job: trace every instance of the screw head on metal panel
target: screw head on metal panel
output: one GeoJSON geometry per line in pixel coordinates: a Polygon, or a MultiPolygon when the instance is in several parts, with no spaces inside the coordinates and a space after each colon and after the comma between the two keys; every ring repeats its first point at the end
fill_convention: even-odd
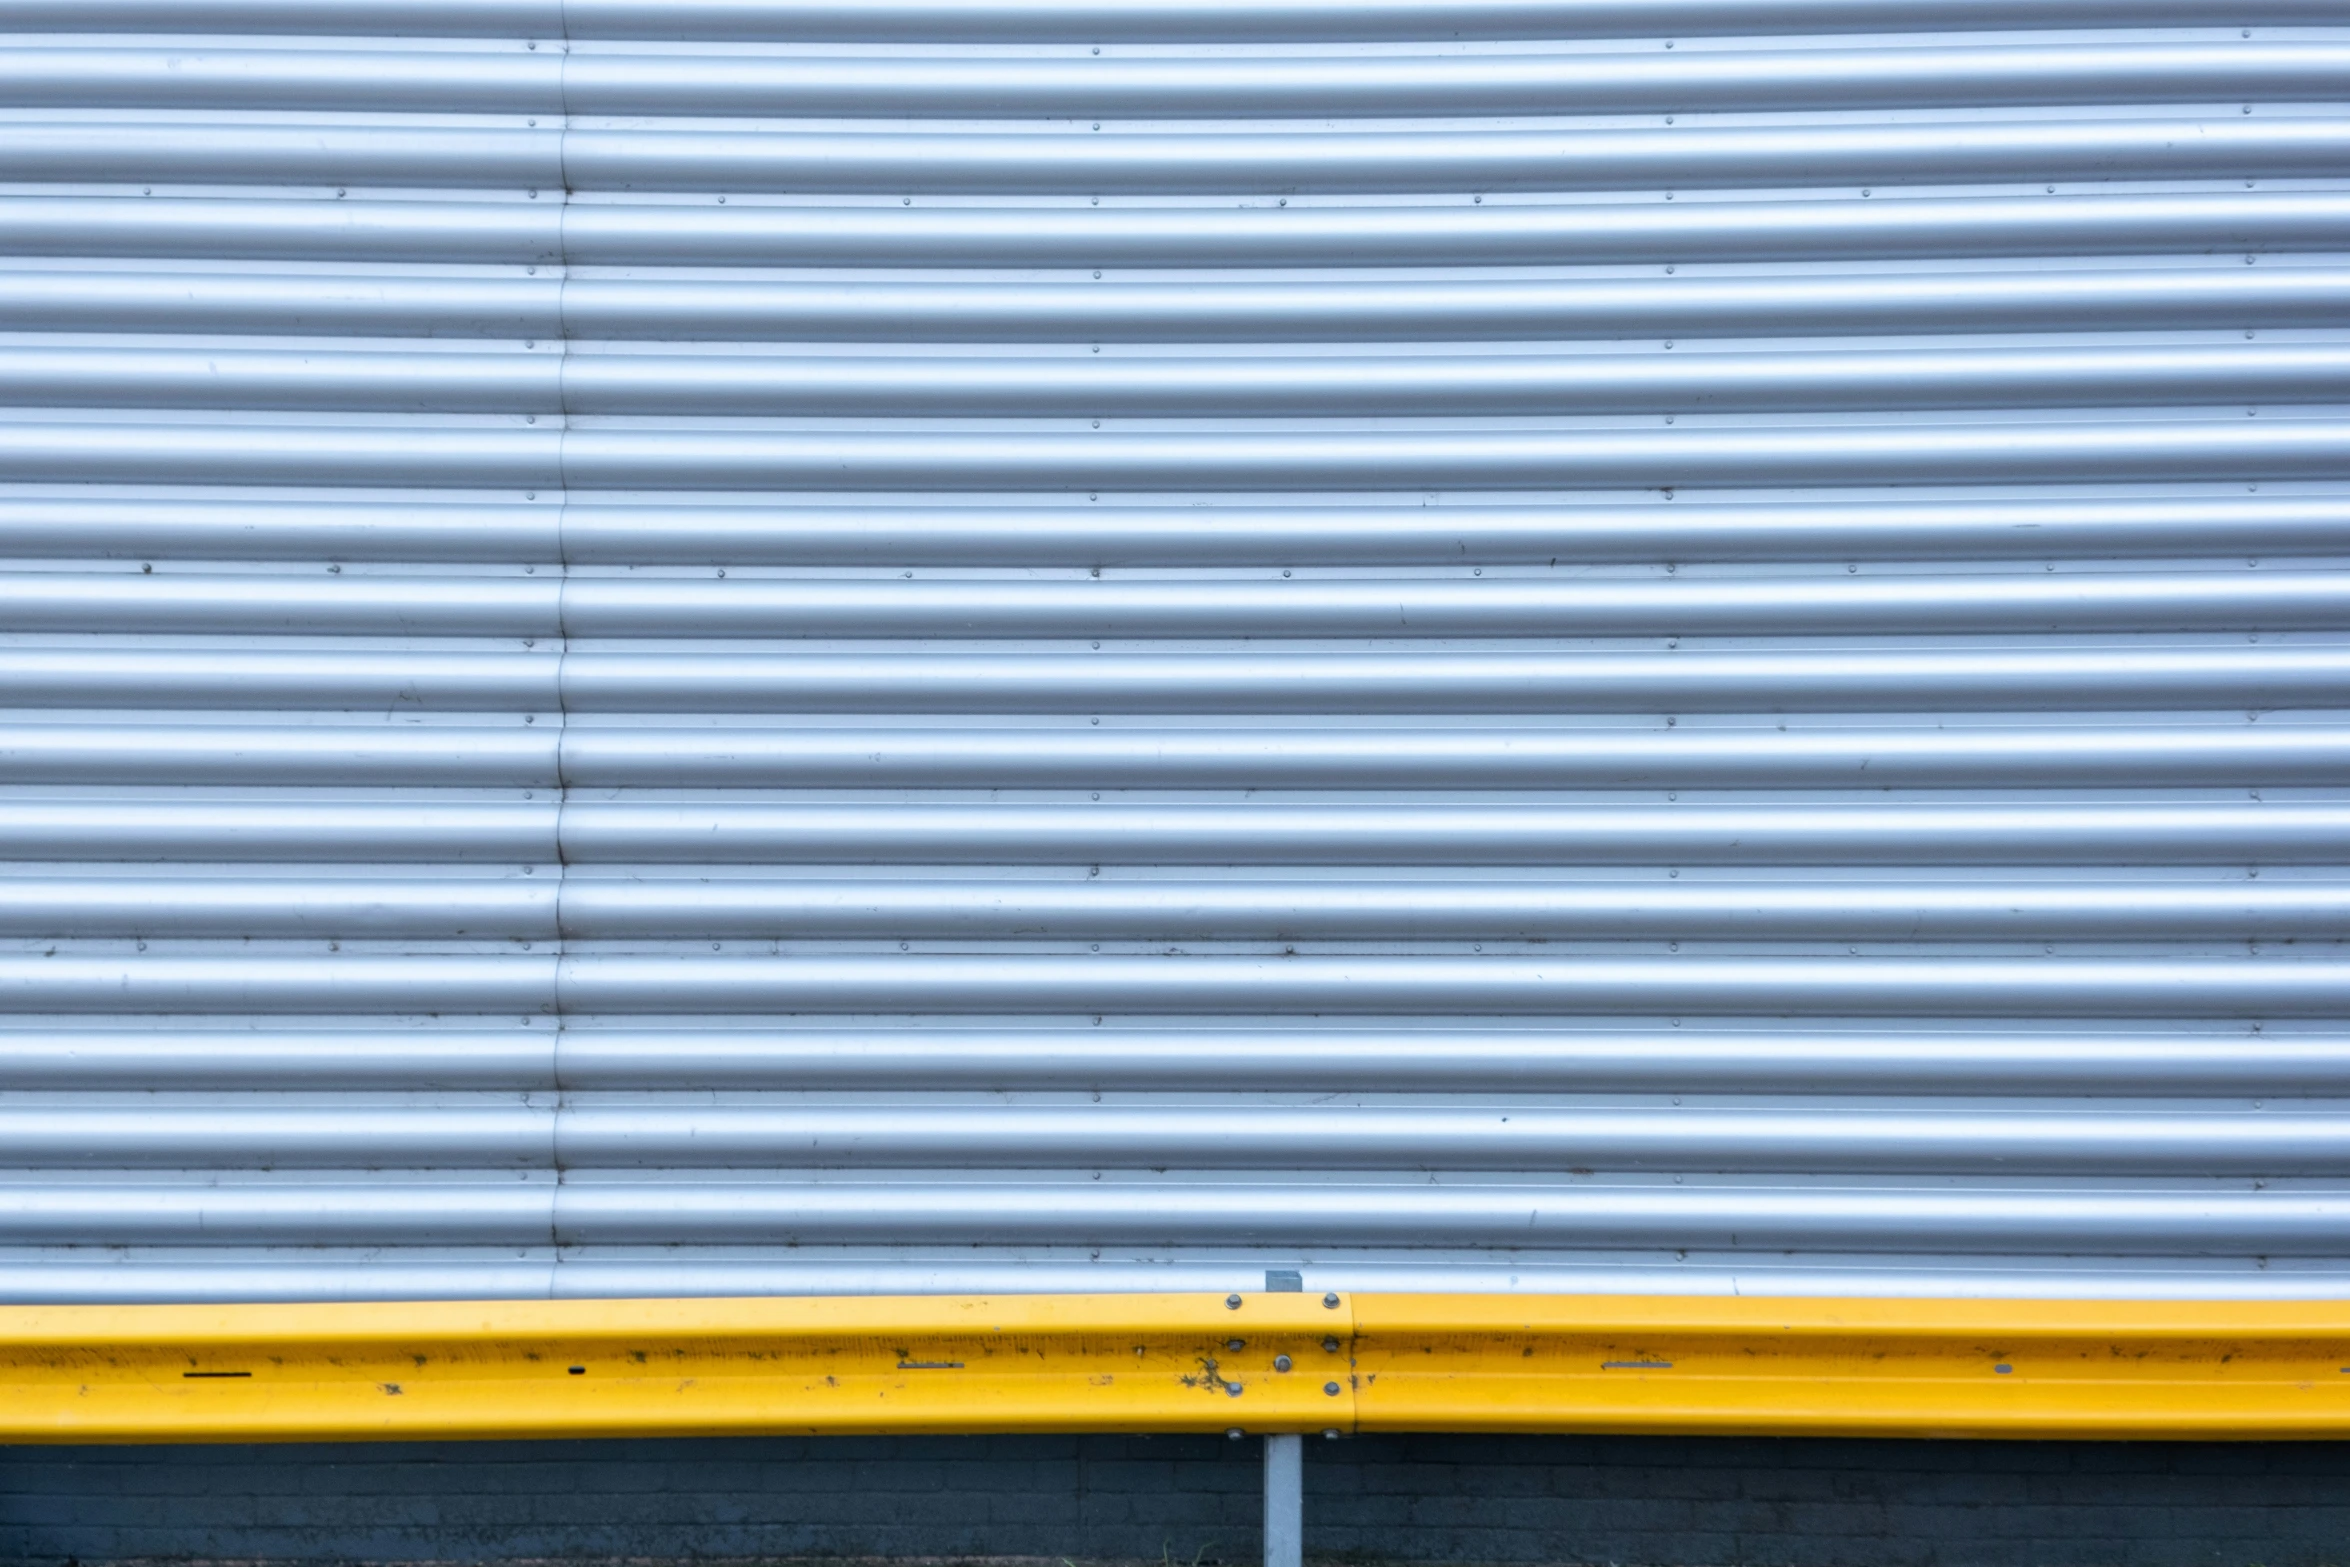
{"type": "Polygon", "coordinates": [[[1325,1440],[1335,1441],[1341,1438],[1342,1433],[1336,1428],[1324,1429],[1322,1434],[1325,1440]]]}
{"type": "Polygon", "coordinates": [[[1243,1386],[1237,1382],[1225,1384],[1225,1390],[1230,1397],[1240,1397],[1243,1392],[1243,1386]]]}
{"type": "Polygon", "coordinates": [[[1341,1391],[1339,1383],[1334,1381],[1325,1383],[1324,1391],[1327,1396],[1337,1396],[1341,1391]]]}
{"type": "Polygon", "coordinates": [[[1225,1303],[1228,1309],[1239,1309],[1242,1303],[1242,1297],[1238,1294],[1232,1294],[1227,1296],[1225,1303]]]}
{"type": "Polygon", "coordinates": [[[1231,1338],[1226,1341],[1226,1348],[1231,1351],[1239,1351],[1244,1349],[1246,1345],[1246,1340],[1238,1338],[1231,1338]]]}
{"type": "Polygon", "coordinates": [[[1339,1296],[1335,1293],[1326,1293],[1322,1300],[1325,1308],[1334,1309],[1339,1305],[1339,1296]]]}
{"type": "Polygon", "coordinates": [[[1292,1360],[1287,1354],[1277,1356],[1274,1362],[1274,1369],[1278,1372],[1288,1372],[1292,1367],[1292,1360]]]}
{"type": "Polygon", "coordinates": [[[1322,1342],[1322,1346],[1325,1352],[1336,1353],[1340,1347],[1339,1339],[1332,1337],[1326,1337],[1322,1342]]]}
{"type": "Polygon", "coordinates": [[[1244,1439],[1245,1433],[1240,1427],[1228,1428],[1227,1434],[1228,1440],[1239,1441],[1244,1439]]]}

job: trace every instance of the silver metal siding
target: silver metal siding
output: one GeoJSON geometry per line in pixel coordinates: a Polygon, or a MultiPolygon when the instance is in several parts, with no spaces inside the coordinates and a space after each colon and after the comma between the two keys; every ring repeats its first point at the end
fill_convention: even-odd
{"type": "Polygon", "coordinates": [[[1300,1267],[1313,1287],[2075,1295],[2340,1295],[2350,1260],[2350,27],[2315,0],[1615,0],[681,3],[634,0],[0,0],[0,1297],[17,1301],[1239,1287],[1300,1267]]]}

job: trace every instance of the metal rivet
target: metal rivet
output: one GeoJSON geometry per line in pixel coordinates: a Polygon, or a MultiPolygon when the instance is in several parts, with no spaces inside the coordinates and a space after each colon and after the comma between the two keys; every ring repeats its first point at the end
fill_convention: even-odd
{"type": "Polygon", "coordinates": [[[1336,1396],[1341,1392],[1340,1384],[1334,1381],[1324,1384],[1324,1393],[1329,1396],[1336,1396]]]}
{"type": "Polygon", "coordinates": [[[1325,1352],[1336,1353],[1340,1348],[1339,1340],[1334,1337],[1326,1337],[1322,1342],[1322,1346],[1325,1352]]]}
{"type": "Polygon", "coordinates": [[[1339,1305],[1339,1296],[1335,1293],[1326,1293],[1322,1300],[1325,1308],[1334,1309],[1339,1305]]]}
{"type": "Polygon", "coordinates": [[[1226,1383],[1225,1390],[1230,1397],[1240,1397],[1243,1392],[1243,1386],[1238,1383],[1226,1383]]]}
{"type": "Polygon", "coordinates": [[[1228,1309],[1239,1309],[1242,1303],[1242,1297],[1238,1294],[1232,1294],[1227,1296],[1225,1303],[1228,1309]]]}
{"type": "Polygon", "coordinates": [[[1226,1434],[1229,1440],[1238,1441],[1244,1439],[1245,1433],[1241,1428],[1229,1428],[1226,1434]]]}
{"type": "Polygon", "coordinates": [[[1278,1372],[1287,1372],[1292,1369],[1292,1360],[1287,1354],[1277,1356],[1274,1362],[1274,1369],[1278,1372]]]}
{"type": "Polygon", "coordinates": [[[1238,1338],[1231,1338],[1226,1341],[1226,1348],[1230,1351],[1240,1351],[1246,1347],[1246,1340],[1238,1338]]]}

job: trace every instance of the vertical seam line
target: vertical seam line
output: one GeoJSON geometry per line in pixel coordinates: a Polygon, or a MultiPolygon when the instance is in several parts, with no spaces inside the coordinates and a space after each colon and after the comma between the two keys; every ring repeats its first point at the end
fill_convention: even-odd
{"type": "Polygon", "coordinates": [[[554,856],[555,887],[550,996],[552,1007],[551,1077],[554,1100],[549,1151],[552,1185],[549,1198],[549,1295],[555,1297],[562,1268],[561,1202],[564,1182],[563,1135],[569,1106],[564,1057],[566,1014],[562,990],[568,952],[565,907],[569,867],[564,836],[569,799],[567,674],[570,636],[568,596],[571,555],[568,538],[569,478],[566,460],[570,417],[567,376],[571,334],[567,311],[569,265],[567,226],[571,194],[567,161],[570,109],[568,90],[569,47],[568,0],[557,0],[557,169],[556,280],[554,315],[557,408],[554,456],[557,656],[553,679],[556,708],[554,856]]]}

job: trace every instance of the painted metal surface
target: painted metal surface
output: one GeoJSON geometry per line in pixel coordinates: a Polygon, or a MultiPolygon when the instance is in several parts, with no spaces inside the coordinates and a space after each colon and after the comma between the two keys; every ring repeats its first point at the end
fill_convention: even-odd
{"type": "MultiPolygon", "coordinates": [[[[2334,1431],[2334,1391],[2272,1344],[2257,1393],[2199,1370],[2175,1387],[1974,1373],[1975,1333],[2037,1334],[2056,1365],[2094,1355],[2050,1298],[2212,1298],[2144,1328],[2183,1366],[2232,1333],[2350,1289],[2350,29],[2318,0],[1405,0],[660,3],[636,0],[0,0],[0,1299],[21,1303],[1249,1291],[1272,1269],[1347,1295],[1361,1355],[1482,1354],[1522,1330],[1547,1370],[1388,1377],[1338,1424],[1773,1430],[1774,1409],[1835,1429],[2334,1431]],[[1764,1329],[1669,1302],[1728,1295],[1952,1298],[1866,1330],[1916,1347],[1899,1390],[1803,1402],[1843,1340],[1751,1382],[1686,1374],[1764,1329]],[[1595,1308],[1402,1299],[1638,1295],[1664,1349],[1595,1308]],[[1600,1341],[1663,1367],[1575,1370],[1600,1341]]],[[[531,1402],[501,1372],[425,1420],[425,1391],[249,1407],[255,1430],[588,1430],[607,1405],[531,1402]]],[[[1072,1382],[996,1422],[1167,1426],[1150,1399],[1099,1416],[1072,1382]]],[[[643,1402],[629,1419],[719,1430],[748,1414],[643,1402]]]]}
{"type": "Polygon", "coordinates": [[[1297,1432],[1452,1430],[2242,1438],[2337,1437],[2350,1430],[2350,1386],[2340,1374],[2350,1323],[2340,1303],[1840,1300],[1234,1292],[1227,1295],[912,1297],[0,1309],[0,1438],[22,1442],[289,1440],[771,1432],[1227,1431],[1267,1435],[1267,1536],[1295,1540],[1297,1432]]]}

